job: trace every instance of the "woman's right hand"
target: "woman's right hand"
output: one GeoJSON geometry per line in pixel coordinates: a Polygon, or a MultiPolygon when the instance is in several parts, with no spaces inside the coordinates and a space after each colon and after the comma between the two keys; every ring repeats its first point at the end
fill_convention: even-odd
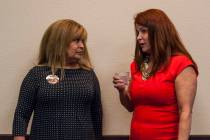
{"type": "Polygon", "coordinates": [[[113,75],[113,81],[114,87],[118,90],[120,94],[119,95],[121,104],[130,112],[132,112],[134,109],[130,99],[129,93],[127,89],[128,89],[128,83],[125,83],[123,79],[122,81],[119,77],[120,76],[115,75],[114,77],[113,75]]]}
{"type": "Polygon", "coordinates": [[[124,92],[126,89],[127,84],[125,82],[118,77],[120,76],[114,75],[113,78],[113,83],[115,88],[120,92],[124,92]]]}

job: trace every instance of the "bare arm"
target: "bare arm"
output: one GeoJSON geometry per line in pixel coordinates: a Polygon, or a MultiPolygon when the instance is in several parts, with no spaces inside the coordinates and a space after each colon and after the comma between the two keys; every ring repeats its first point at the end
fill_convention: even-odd
{"type": "Polygon", "coordinates": [[[177,98],[179,109],[179,118],[180,116],[179,125],[178,136],[178,140],[188,140],[189,138],[191,128],[192,112],[193,105],[196,93],[197,87],[197,76],[193,68],[191,67],[187,67],[178,75],[175,81],[175,87],[177,98]]]}
{"type": "Polygon", "coordinates": [[[130,112],[132,112],[134,110],[133,107],[132,103],[131,103],[128,89],[130,88],[126,88],[126,84],[122,81],[124,80],[120,80],[118,77],[114,76],[113,79],[114,87],[118,90],[121,104],[130,112]]]}
{"type": "Polygon", "coordinates": [[[25,140],[25,136],[16,136],[15,135],[14,140],[25,140]]]}

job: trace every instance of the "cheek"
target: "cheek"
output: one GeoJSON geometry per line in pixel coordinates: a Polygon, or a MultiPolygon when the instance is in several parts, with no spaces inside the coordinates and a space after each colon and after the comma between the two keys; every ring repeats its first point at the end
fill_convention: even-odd
{"type": "Polygon", "coordinates": [[[75,49],[76,50],[74,45],[70,45],[67,49],[67,54],[69,55],[73,55],[75,53],[75,49]]]}
{"type": "Polygon", "coordinates": [[[147,33],[144,37],[145,41],[149,42],[149,38],[147,33]]]}
{"type": "Polygon", "coordinates": [[[67,51],[67,56],[72,56],[74,53],[72,49],[73,48],[68,48],[67,51]]]}

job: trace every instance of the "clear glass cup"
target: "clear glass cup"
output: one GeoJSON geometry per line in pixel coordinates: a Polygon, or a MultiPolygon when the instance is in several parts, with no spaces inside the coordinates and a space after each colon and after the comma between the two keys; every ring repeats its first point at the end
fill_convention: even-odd
{"type": "Polygon", "coordinates": [[[115,76],[119,77],[119,79],[123,80],[126,85],[128,85],[130,80],[130,72],[119,72],[115,73],[115,76]]]}

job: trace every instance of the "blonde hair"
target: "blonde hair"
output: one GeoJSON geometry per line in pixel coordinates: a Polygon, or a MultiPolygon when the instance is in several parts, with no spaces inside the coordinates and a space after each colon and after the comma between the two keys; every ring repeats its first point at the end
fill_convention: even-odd
{"type": "Polygon", "coordinates": [[[88,70],[92,69],[92,67],[88,53],[87,46],[86,47],[87,36],[87,32],[85,28],[81,25],[75,21],[68,19],[62,19],[64,20],[59,20],[53,23],[48,27],[43,36],[41,41],[39,55],[38,61],[38,65],[46,65],[50,67],[51,67],[52,73],[52,74],[56,74],[55,73],[58,68],[61,68],[61,77],[63,77],[64,72],[64,68],[66,61],[67,54],[66,53],[68,45],[73,41],[77,40],[79,39],[83,41],[84,47],[84,54],[80,61],[78,62],[81,68],[87,69],[88,70]]]}

